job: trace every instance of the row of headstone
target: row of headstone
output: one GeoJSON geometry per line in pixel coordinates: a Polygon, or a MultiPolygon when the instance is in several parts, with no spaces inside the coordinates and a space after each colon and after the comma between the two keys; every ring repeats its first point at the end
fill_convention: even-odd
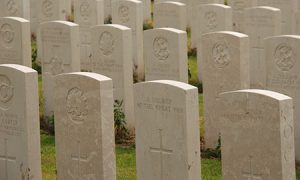
{"type": "MultiPolygon", "coordinates": [[[[260,90],[239,90],[220,94],[219,98],[220,114],[222,141],[222,179],[227,180],[254,179],[295,180],[295,173],[293,105],[291,98],[275,92],[260,90]]],[[[134,96],[135,116],[137,120],[136,131],[137,180],[163,179],[170,180],[190,180],[201,179],[198,92],[197,88],[181,82],[168,80],[142,82],[134,85],[134,96]]],[[[55,78],[54,99],[55,103],[56,157],[57,179],[95,179],[116,180],[116,167],[114,133],[113,98],[113,81],[109,78],[100,74],[85,72],[59,74],[55,78]]],[[[3,117],[0,126],[0,167],[1,179],[41,179],[41,167],[38,100],[38,73],[23,65],[0,65],[0,79],[1,83],[0,94],[0,112],[3,117]]],[[[229,34],[236,37],[233,41],[238,41],[239,36],[229,34]]],[[[241,36],[242,41],[246,41],[246,37],[241,36]]]]}
{"type": "MultiPolygon", "coordinates": [[[[251,66],[249,45],[250,44],[249,37],[243,34],[232,32],[216,32],[203,35],[199,42],[200,44],[199,48],[202,53],[200,57],[202,60],[199,68],[203,74],[204,117],[205,133],[205,142],[206,148],[215,148],[218,144],[218,140],[221,132],[221,140],[223,137],[220,129],[224,121],[220,118],[220,113],[225,106],[220,105],[220,94],[229,91],[249,88],[251,80],[251,66]]],[[[299,85],[297,60],[298,56],[298,49],[300,45],[300,37],[294,35],[286,36],[276,36],[268,38],[261,42],[264,52],[260,64],[264,64],[261,71],[255,71],[258,77],[266,80],[261,88],[278,92],[288,95],[294,99],[294,104],[293,108],[295,113],[295,119],[298,119],[299,112],[297,90],[299,85]]],[[[295,120],[295,136],[296,160],[300,161],[300,155],[299,150],[300,146],[299,137],[299,122],[295,120]]],[[[284,135],[290,137],[293,129],[290,123],[289,126],[283,129],[284,135]]]]}

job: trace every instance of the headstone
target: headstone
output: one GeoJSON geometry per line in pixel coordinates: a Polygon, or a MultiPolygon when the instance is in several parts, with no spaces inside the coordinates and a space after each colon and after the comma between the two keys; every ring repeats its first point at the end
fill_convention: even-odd
{"type": "Polygon", "coordinates": [[[178,29],[185,31],[186,31],[187,24],[186,11],[186,5],[182,3],[178,2],[166,1],[167,2],[155,3],[154,6],[154,28],[159,28],[168,27],[178,29]]]}
{"type": "Polygon", "coordinates": [[[222,122],[222,136],[221,140],[222,148],[222,180],[261,180],[265,179],[276,180],[295,180],[294,135],[294,127],[292,103],[292,99],[284,95],[275,92],[260,90],[241,90],[222,94],[220,100],[220,106],[222,106],[222,114],[220,120],[222,122]]]}
{"type": "MultiPolygon", "coordinates": [[[[197,19],[194,18],[197,18],[198,10],[200,5],[211,4],[224,4],[224,0],[188,0],[187,4],[186,2],[187,8],[187,22],[189,27],[193,26],[196,22],[197,24],[197,19]]],[[[193,44],[196,45],[196,44],[197,43],[193,44]]]]}
{"type": "Polygon", "coordinates": [[[114,131],[113,100],[113,88],[111,79],[101,75],[93,73],[79,73],[61,74],[56,77],[55,86],[55,120],[57,172],[57,179],[70,180],[77,180],[81,179],[92,180],[116,180],[115,150],[114,131]]]}
{"type": "Polygon", "coordinates": [[[0,179],[5,180],[42,179],[41,169],[40,140],[39,112],[38,87],[38,77],[37,72],[30,68],[21,65],[5,64],[0,66],[0,81],[1,85],[0,92],[0,111],[1,115],[0,126],[0,179]]]}
{"type": "MultiPolygon", "coordinates": [[[[198,13],[197,17],[195,17],[195,22],[192,26],[191,35],[191,39],[192,47],[197,47],[197,43],[203,34],[219,31],[230,31],[233,29],[232,24],[232,8],[228,6],[219,4],[208,4],[206,5],[200,5],[197,11],[198,13]]],[[[198,78],[199,82],[202,82],[202,71],[198,70],[198,78]]],[[[202,59],[199,58],[197,62],[201,64],[202,59]]],[[[197,51],[199,52],[198,57],[203,52],[197,51]]]]}
{"type": "Polygon", "coordinates": [[[232,7],[233,11],[233,30],[239,32],[244,32],[245,28],[244,27],[244,11],[246,8],[250,8],[256,6],[257,6],[258,3],[257,0],[228,0],[228,5],[232,7]]]}
{"type": "Polygon", "coordinates": [[[145,77],[146,81],[157,80],[174,80],[183,82],[188,83],[188,72],[187,41],[187,36],[186,32],[177,29],[169,28],[158,28],[156,29],[152,29],[144,32],[144,47],[145,69],[145,77]]]}
{"type": "Polygon", "coordinates": [[[199,42],[199,46],[198,51],[202,52],[199,57],[202,59],[201,64],[198,64],[199,71],[202,71],[203,79],[204,122],[205,132],[205,148],[209,148],[213,149],[218,146],[220,131],[219,113],[222,108],[217,106],[220,98],[219,94],[224,92],[243,89],[248,89],[250,85],[249,72],[249,39],[247,35],[235,32],[225,31],[220,32],[216,32],[203,35],[199,42]]]}
{"type": "Polygon", "coordinates": [[[81,58],[80,56],[81,68],[84,71],[91,71],[92,69],[91,47],[91,40],[92,42],[91,34],[91,30],[90,32],[91,27],[97,25],[104,24],[103,3],[103,1],[97,0],[78,0],[74,1],[74,17],[75,23],[79,24],[80,34],[80,41],[81,45],[80,52],[81,58]]]}
{"type": "Polygon", "coordinates": [[[40,23],[48,21],[61,20],[65,20],[67,15],[66,16],[66,11],[65,0],[36,0],[36,5],[38,17],[38,23],[40,23]]]}
{"type": "Polygon", "coordinates": [[[278,36],[276,37],[269,38],[265,40],[266,70],[266,79],[267,77],[266,89],[278,92],[289,96],[293,98],[294,105],[295,133],[295,140],[296,160],[300,163],[300,123],[298,120],[300,117],[300,100],[299,96],[300,82],[300,75],[299,73],[300,63],[298,60],[300,56],[298,49],[300,46],[300,36],[278,36]]]}
{"type": "Polygon", "coordinates": [[[131,29],[124,26],[118,25],[100,25],[92,28],[92,58],[93,72],[101,74],[106,76],[112,78],[114,86],[114,99],[120,101],[118,102],[123,102],[123,108],[125,115],[126,124],[129,129],[134,129],[135,124],[134,120],[133,97],[133,87],[132,50],[132,33],[131,29]]]}
{"type": "Polygon", "coordinates": [[[8,16],[25,18],[25,19],[29,20],[30,16],[30,0],[1,0],[0,3],[0,17],[6,17],[8,16]]]}
{"type": "Polygon", "coordinates": [[[18,64],[30,67],[32,66],[31,57],[31,52],[30,25],[29,21],[26,20],[22,18],[16,17],[2,17],[4,18],[0,18],[0,64],[18,64]]]}
{"type": "Polygon", "coordinates": [[[43,84],[42,82],[44,114],[47,117],[51,117],[53,114],[53,106],[54,76],[62,73],[75,72],[80,71],[80,50],[79,33],[79,29],[78,25],[70,22],[62,21],[54,21],[40,24],[40,35],[41,43],[38,47],[38,50],[41,55],[42,65],[42,74],[43,84]]]}
{"type": "Polygon", "coordinates": [[[282,28],[282,34],[294,34],[295,32],[295,22],[296,22],[295,18],[295,14],[297,10],[297,0],[261,0],[258,5],[263,6],[269,6],[277,8],[281,10],[282,16],[281,21],[282,19],[282,24],[281,22],[282,28]]]}
{"type": "Polygon", "coordinates": [[[269,7],[254,7],[252,8],[245,9],[244,14],[245,22],[244,20],[245,28],[245,34],[249,35],[250,41],[250,87],[253,89],[263,89],[265,86],[265,76],[266,71],[264,53],[264,47],[263,42],[264,38],[281,34],[281,14],[280,9],[269,7]]]}
{"type": "Polygon", "coordinates": [[[197,88],[187,84],[175,81],[161,80],[136,84],[134,85],[136,124],[136,146],[137,168],[137,180],[197,180],[201,179],[200,164],[199,116],[198,103],[198,92],[197,88]]]}
{"type": "Polygon", "coordinates": [[[211,32],[220,31],[230,31],[233,29],[232,20],[232,8],[229,6],[224,5],[220,4],[205,4],[207,5],[202,5],[198,6],[197,14],[195,17],[194,22],[191,27],[191,46],[193,47],[197,47],[197,39],[199,39],[203,34],[211,32]]]}
{"type": "Polygon", "coordinates": [[[132,29],[132,41],[133,47],[132,45],[133,51],[132,50],[133,55],[133,68],[134,76],[136,81],[140,81],[144,79],[144,71],[143,48],[143,9],[142,2],[141,2],[137,0],[119,0],[121,1],[117,1],[113,2],[112,21],[113,24],[118,24],[126,26],[132,29]]]}

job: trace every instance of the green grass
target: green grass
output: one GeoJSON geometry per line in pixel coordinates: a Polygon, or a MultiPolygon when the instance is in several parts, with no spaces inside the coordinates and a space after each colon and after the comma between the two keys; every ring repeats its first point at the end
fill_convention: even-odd
{"type": "MultiPolygon", "coordinates": [[[[117,180],[135,180],[136,178],[135,150],[133,147],[128,147],[116,146],[116,153],[117,175],[117,180]]],[[[56,172],[55,161],[55,140],[54,136],[50,136],[43,133],[41,135],[42,157],[42,162],[43,180],[52,180],[56,179],[55,172],[56,172]]],[[[202,170],[203,180],[212,180],[216,179],[216,180],[221,178],[221,164],[219,160],[213,160],[204,159],[202,162],[202,170]]]]}

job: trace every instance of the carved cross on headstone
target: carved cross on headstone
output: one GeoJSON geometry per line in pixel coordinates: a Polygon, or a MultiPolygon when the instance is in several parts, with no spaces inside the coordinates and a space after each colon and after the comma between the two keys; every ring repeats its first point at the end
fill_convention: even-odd
{"type": "Polygon", "coordinates": [[[5,174],[4,175],[4,179],[7,180],[8,178],[8,164],[9,162],[16,163],[16,157],[10,156],[8,154],[7,146],[8,139],[4,139],[4,154],[0,154],[0,161],[4,161],[4,165],[5,163],[4,168],[5,168],[4,170],[5,174]]]}
{"type": "Polygon", "coordinates": [[[163,180],[163,171],[164,173],[163,169],[164,171],[163,166],[163,156],[165,155],[169,155],[173,153],[173,150],[171,150],[163,148],[163,142],[162,133],[162,129],[159,129],[160,142],[160,146],[158,147],[150,147],[150,152],[155,153],[159,153],[160,161],[160,166],[161,170],[160,175],[160,180],[163,180]]]}
{"type": "Polygon", "coordinates": [[[250,164],[250,168],[249,172],[243,172],[243,178],[245,178],[247,180],[262,180],[262,176],[258,174],[255,174],[253,171],[252,162],[252,158],[254,157],[250,156],[249,158],[250,164]]]}
{"type": "Polygon", "coordinates": [[[82,162],[86,162],[90,161],[87,159],[89,159],[87,155],[85,154],[86,155],[82,155],[80,143],[79,139],[77,142],[78,146],[78,152],[75,154],[71,154],[71,159],[77,163],[77,178],[74,178],[74,174],[73,177],[73,179],[79,179],[80,180],[81,178],[81,174],[80,163],[82,162]]]}

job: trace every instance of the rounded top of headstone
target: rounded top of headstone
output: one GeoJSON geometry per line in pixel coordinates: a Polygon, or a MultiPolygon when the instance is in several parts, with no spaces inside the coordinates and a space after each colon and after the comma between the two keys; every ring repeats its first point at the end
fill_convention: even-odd
{"type": "Polygon", "coordinates": [[[97,25],[92,28],[101,27],[109,27],[116,28],[122,30],[131,30],[131,28],[129,28],[126,26],[125,26],[118,24],[103,24],[101,25],[97,25]]]}
{"type": "Polygon", "coordinates": [[[248,38],[249,36],[245,34],[237,32],[231,31],[218,31],[214,32],[206,33],[205,35],[219,34],[230,35],[235,36],[239,38],[248,38]]]}
{"type": "Polygon", "coordinates": [[[22,22],[29,22],[29,21],[23,18],[19,17],[1,17],[1,19],[8,19],[17,21],[22,22]]]}
{"type": "Polygon", "coordinates": [[[291,100],[292,98],[283,94],[272,91],[267,90],[255,89],[246,89],[244,90],[233,91],[229,92],[221,93],[221,95],[224,95],[234,93],[248,93],[260,95],[266,96],[277,100],[279,101],[284,100],[291,100]]]}
{"type": "Polygon", "coordinates": [[[266,10],[271,11],[269,10],[274,11],[282,11],[278,8],[267,6],[256,6],[254,7],[247,8],[244,10],[249,10],[253,9],[251,10],[256,9],[266,10]]]}
{"type": "Polygon", "coordinates": [[[232,9],[231,6],[226,5],[222,4],[212,3],[214,4],[202,4],[199,6],[206,7],[219,7],[223,8],[232,9]]]}
{"type": "Polygon", "coordinates": [[[179,88],[186,91],[187,90],[194,90],[196,89],[197,91],[197,87],[190,85],[186,83],[181,82],[172,80],[156,80],[154,81],[148,81],[135,84],[135,86],[137,85],[154,84],[168,85],[174,87],[179,88]]]}
{"type": "Polygon", "coordinates": [[[17,70],[24,73],[35,73],[38,72],[33,69],[26,66],[24,66],[16,64],[1,64],[0,67],[13,69],[16,70],[17,70]]]}
{"type": "Polygon", "coordinates": [[[54,24],[60,24],[70,26],[80,26],[78,24],[67,21],[47,21],[49,22],[45,22],[41,23],[41,25],[54,24]]]}
{"type": "Polygon", "coordinates": [[[186,4],[180,2],[170,1],[166,1],[162,2],[154,3],[156,4],[171,4],[181,6],[186,6],[186,4]]]}
{"type": "Polygon", "coordinates": [[[103,75],[95,73],[87,72],[75,72],[71,73],[66,73],[57,75],[57,77],[69,75],[74,75],[83,76],[94,79],[98,81],[112,81],[112,79],[103,75]]]}
{"type": "Polygon", "coordinates": [[[146,30],[146,32],[153,31],[168,31],[180,34],[186,34],[186,31],[183,31],[178,29],[166,27],[167,28],[158,28],[146,30]]]}

